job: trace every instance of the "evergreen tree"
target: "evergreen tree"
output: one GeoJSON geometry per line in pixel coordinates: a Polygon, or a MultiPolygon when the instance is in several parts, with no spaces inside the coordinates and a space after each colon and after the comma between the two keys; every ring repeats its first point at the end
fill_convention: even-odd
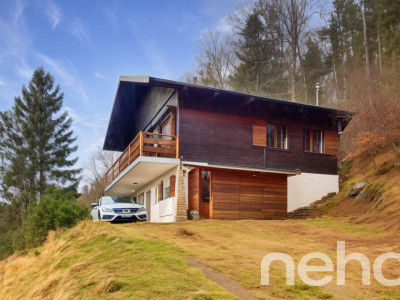
{"type": "MultiPolygon", "coordinates": [[[[316,83],[322,83],[324,76],[329,73],[329,69],[324,59],[324,55],[322,50],[319,46],[317,41],[308,38],[306,44],[307,50],[304,56],[303,61],[306,80],[307,92],[308,98],[310,104],[315,104],[315,87],[316,83]]],[[[319,99],[323,99],[321,92],[319,99]]],[[[324,103],[321,100],[320,103],[324,103]]]]}
{"type": "Polygon", "coordinates": [[[28,87],[22,86],[22,96],[15,98],[14,106],[8,111],[0,113],[0,137],[2,144],[0,148],[0,159],[2,159],[1,177],[2,181],[0,190],[2,198],[7,199],[19,213],[31,205],[36,203],[44,193],[48,184],[59,184],[76,188],[78,183],[80,170],[72,168],[78,159],[69,157],[77,150],[77,146],[72,145],[76,140],[71,129],[72,120],[66,112],[60,114],[62,108],[64,95],[60,91],[59,86],[54,87],[54,78],[39,66],[34,72],[28,87]]]}
{"type": "Polygon", "coordinates": [[[265,95],[270,92],[269,88],[273,86],[273,82],[276,78],[270,74],[275,71],[273,61],[274,50],[270,41],[266,37],[265,28],[260,18],[258,13],[253,13],[247,17],[245,26],[239,33],[241,38],[237,45],[236,55],[240,62],[235,72],[231,78],[231,84],[236,90],[263,95],[265,95]]]}
{"type": "Polygon", "coordinates": [[[400,1],[396,0],[374,0],[378,2],[376,6],[379,13],[379,20],[380,36],[383,53],[382,54],[385,59],[389,59],[393,62],[400,58],[400,1]]]}

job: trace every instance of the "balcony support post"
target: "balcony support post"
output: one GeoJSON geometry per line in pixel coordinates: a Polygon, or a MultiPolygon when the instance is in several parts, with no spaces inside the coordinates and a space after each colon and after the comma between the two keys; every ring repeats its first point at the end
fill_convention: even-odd
{"type": "Polygon", "coordinates": [[[179,159],[179,136],[177,136],[176,139],[176,158],[179,159]]]}
{"type": "Polygon", "coordinates": [[[143,156],[143,145],[144,147],[143,142],[143,132],[140,132],[140,156],[143,156]]]}

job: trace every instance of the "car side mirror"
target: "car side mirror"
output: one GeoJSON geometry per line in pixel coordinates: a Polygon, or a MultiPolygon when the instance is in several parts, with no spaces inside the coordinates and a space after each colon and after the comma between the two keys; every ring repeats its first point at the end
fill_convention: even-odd
{"type": "Polygon", "coordinates": [[[93,207],[95,207],[99,204],[95,203],[91,203],[92,208],[93,207]]]}

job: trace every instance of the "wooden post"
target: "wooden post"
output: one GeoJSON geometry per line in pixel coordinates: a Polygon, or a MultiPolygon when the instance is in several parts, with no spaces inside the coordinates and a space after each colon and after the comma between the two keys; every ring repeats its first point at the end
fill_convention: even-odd
{"type": "Polygon", "coordinates": [[[179,136],[177,136],[176,139],[176,158],[179,159],[179,136]]]}
{"type": "Polygon", "coordinates": [[[140,156],[143,156],[143,132],[140,132],[140,156]]]}

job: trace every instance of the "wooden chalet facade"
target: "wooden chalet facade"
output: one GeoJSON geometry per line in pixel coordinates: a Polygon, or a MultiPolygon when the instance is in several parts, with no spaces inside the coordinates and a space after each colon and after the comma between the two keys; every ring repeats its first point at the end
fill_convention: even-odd
{"type": "Polygon", "coordinates": [[[288,212],[317,200],[328,193],[338,191],[337,161],[339,134],[347,125],[351,117],[348,112],[261,97],[212,88],[165,80],[147,76],[121,76],[114,103],[103,149],[122,152],[120,157],[106,175],[107,187],[105,193],[109,195],[129,195],[146,206],[151,222],[168,222],[185,219],[189,216],[198,214],[203,218],[232,219],[282,219],[288,212]]]}

